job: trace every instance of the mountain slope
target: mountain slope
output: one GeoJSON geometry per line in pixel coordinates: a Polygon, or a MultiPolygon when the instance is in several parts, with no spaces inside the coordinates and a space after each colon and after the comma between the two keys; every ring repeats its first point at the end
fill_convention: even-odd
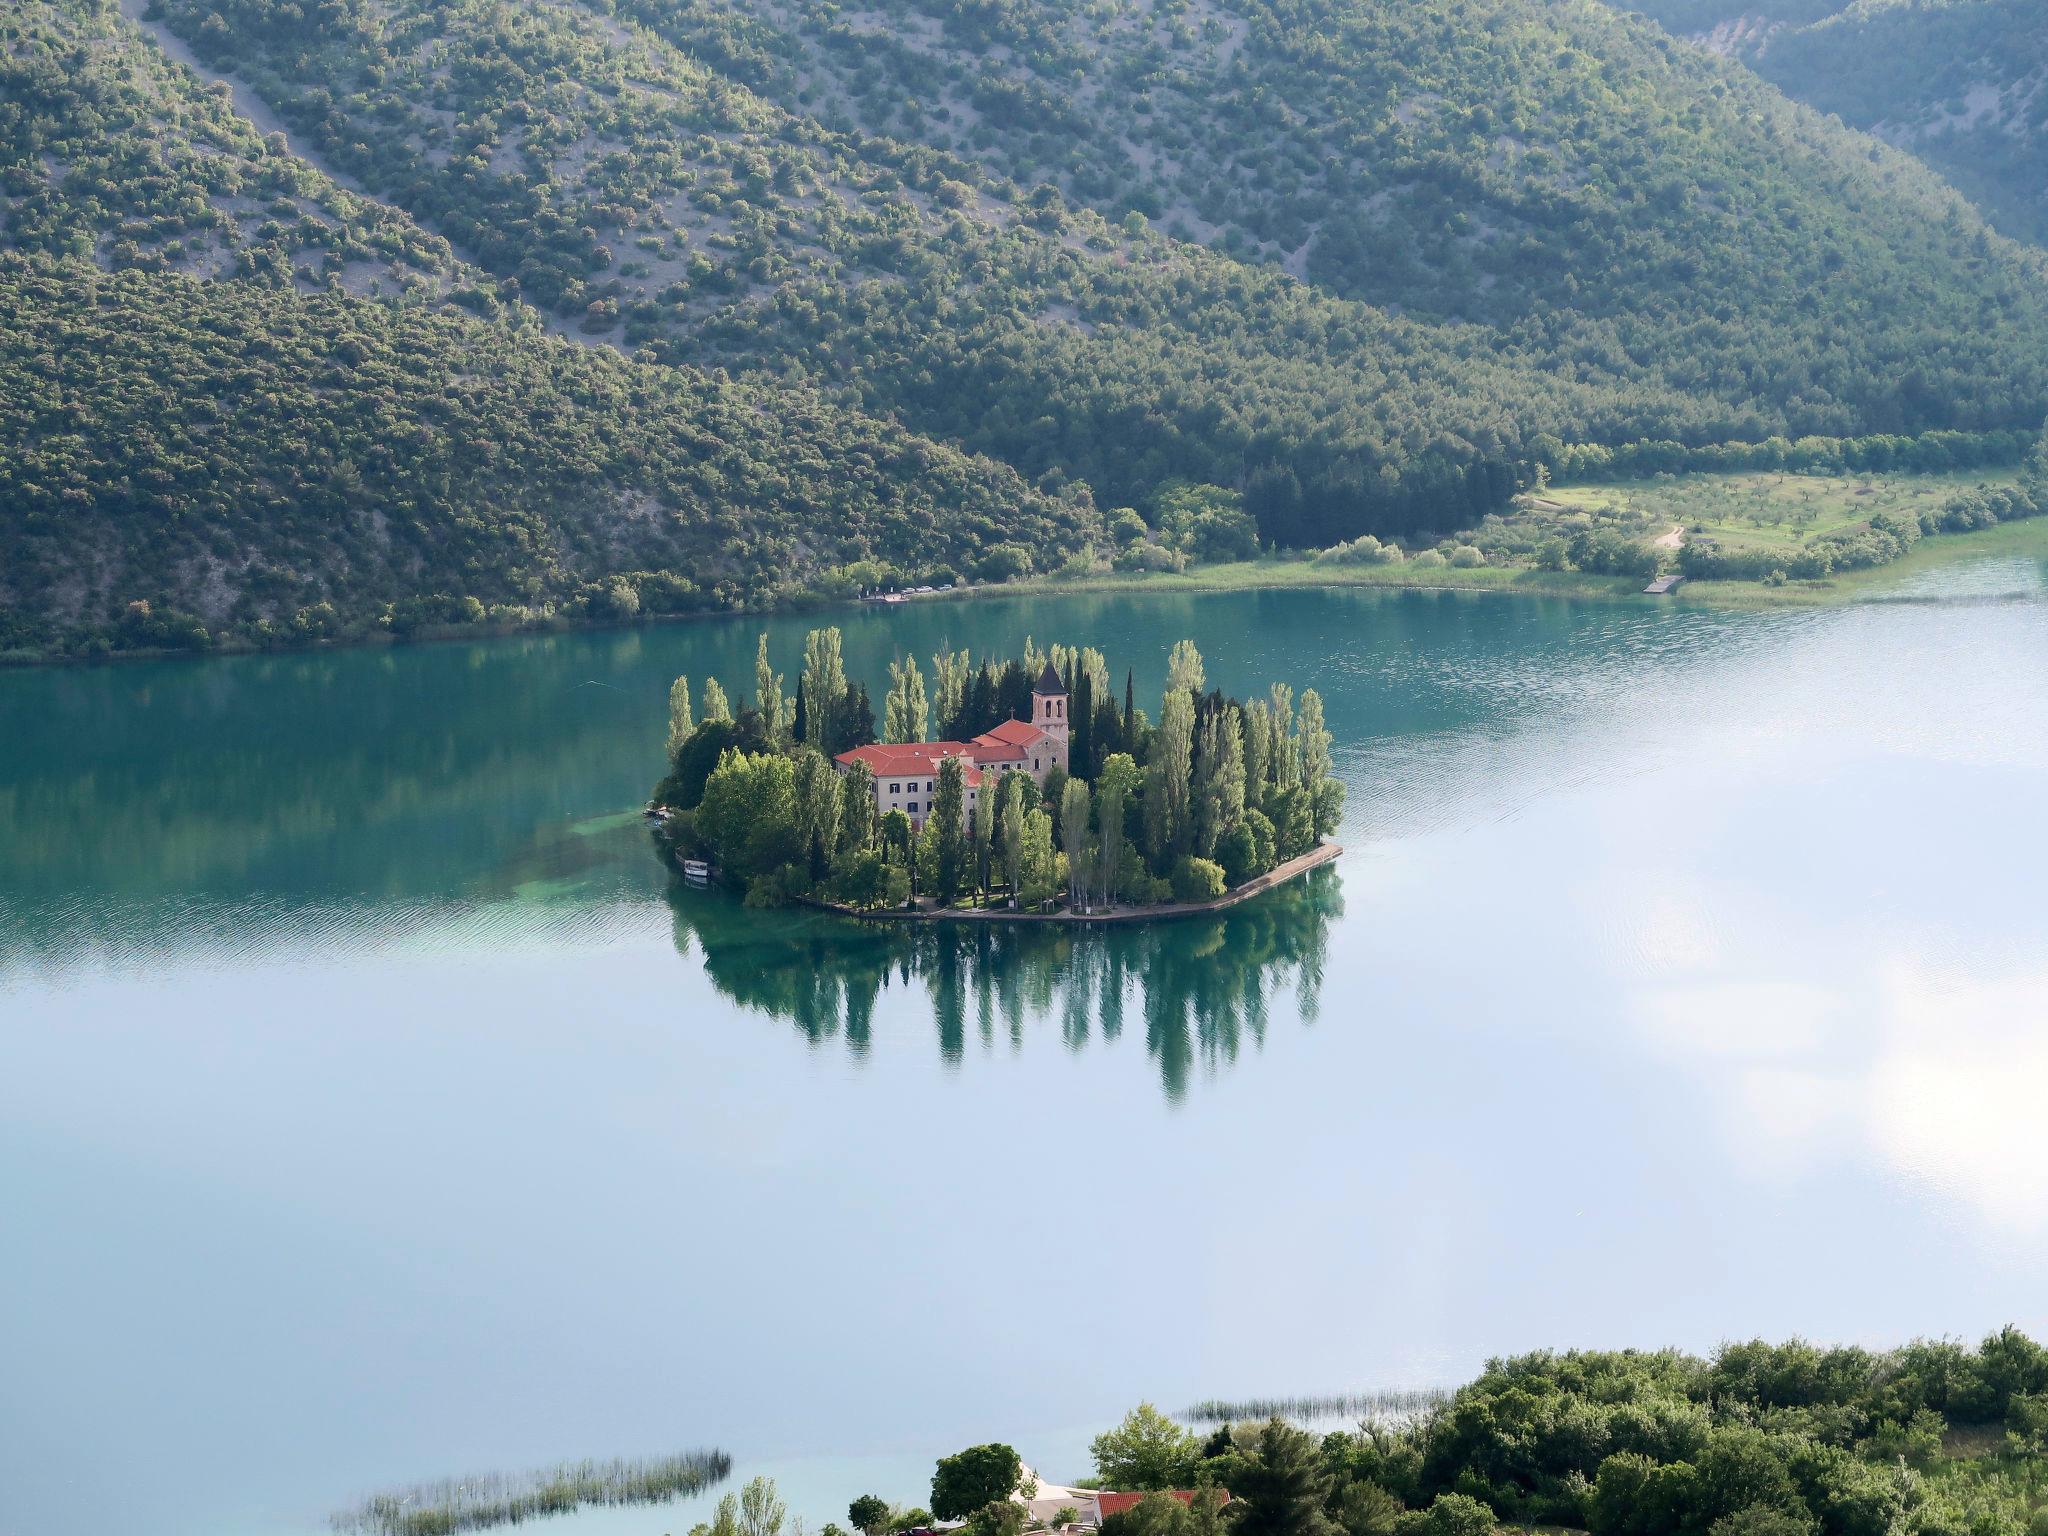
{"type": "Polygon", "coordinates": [[[199,643],[224,629],[255,638],[470,618],[494,603],[531,615],[558,605],[602,614],[760,602],[857,579],[845,567],[879,561],[916,574],[1036,561],[1056,565],[1099,532],[1086,496],[1055,498],[1030,489],[1014,472],[825,401],[813,391],[743,384],[542,335],[533,316],[401,213],[350,194],[263,138],[99,4],[44,5],[0,30],[0,646],[199,643]]]}
{"type": "MultiPolygon", "coordinates": [[[[750,63],[675,0],[333,3],[312,12],[270,0],[164,0],[168,23],[219,67],[236,69],[325,154],[553,311],[657,356],[828,382],[922,430],[999,455],[1032,476],[1084,477],[1104,502],[1137,501],[1176,473],[1242,487],[1268,535],[1298,543],[1458,520],[1499,502],[1544,437],[1623,441],[2034,424],[2048,411],[2048,309],[2039,272],[1979,229],[1960,200],[1911,161],[1829,127],[1745,78],[1591,4],[1540,6],[1522,0],[1308,1],[1286,14],[1250,0],[1224,16],[1260,16],[1231,56],[1281,123],[1235,177],[1288,190],[1286,169],[1350,144],[1354,169],[1301,193],[1328,205],[1297,282],[1275,265],[1173,240],[1076,202],[1085,184],[1019,186],[1016,155],[1070,143],[1047,130],[990,128],[935,146],[834,126],[847,96],[814,72],[750,63]],[[1500,127],[1554,138],[1508,154],[1479,117],[1518,74],[1532,81],[1500,127]],[[1439,317],[1421,320],[1344,295],[1346,285],[1439,317]],[[1401,147],[1419,112],[1433,124],[1415,146],[1401,147]],[[1381,262],[1411,244],[1422,259],[1381,262]]],[[[1015,0],[999,8],[937,7],[979,28],[956,46],[1011,64],[1082,13],[1059,0],[1015,0]]],[[[1085,117],[1106,100],[1046,69],[1043,90],[1085,117]]],[[[1121,68],[1126,54],[1091,36],[1075,68],[1121,68]]],[[[1194,126],[1225,145],[1230,121],[1212,114],[1194,126]]],[[[876,65],[872,91],[896,92],[899,80],[876,65]]],[[[886,9],[859,13],[863,28],[900,16],[886,9]]],[[[927,132],[898,113],[884,127],[927,132]]]]}
{"type": "Polygon", "coordinates": [[[2039,264],[1977,247],[1972,221],[1950,226],[1951,195],[1909,160],[1886,154],[1597,4],[1485,0],[1176,0],[1161,3],[1037,0],[966,6],[950,0],[877,0],[857,11],[742,0],[606,0],[784,105],[838,124],[934,145],[1023,184],[1049,184],[1116,220],[1131,211],[1223,250],[1276,263],[1333,293],[1422,315],[1499,325],[1556,353],[1611,339],[1679,386],[1731,398],[1744,385],[1781,406],[1810,404],[1816,385],[1855,410],[1915,412],[1881,382],[1907,358],[1936,358],[1991,309],[2032,329],[2041,323],[2039,264]],[[1790,353],[1818,348],[1826,362],[1773,376],[1759,367],[1749,332],[1768,325],[1790,353]]]}
{"type": "Polygon", "coordinates": [[[1998,228],[2016,237],[2048,245],[2048,30],[2035,0],[1867,0],[1802,7],[1760,1],[1739,27],[1729,23],[1738,8],[1720,1],[1654,13],[1668,25],[1706,36],[1791,95],[1929,161],[1978,203],[1998,228]]]}

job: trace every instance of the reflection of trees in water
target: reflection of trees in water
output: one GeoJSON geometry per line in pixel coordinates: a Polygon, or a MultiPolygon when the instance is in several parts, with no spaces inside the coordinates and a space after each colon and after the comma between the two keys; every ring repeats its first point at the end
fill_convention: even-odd
{"type": "Polygon", "coordinates": [[[1265,896],[1214,916],[1090,929],[1031,924],[861,923],[809,911],[751,912],[723,894],[676,886],[670,895],[678,951],[687,954],[694,938],[708,976],[726,997],[795,1024],[814,1043],[842,1035],[855,1053],[868,1049],[878,999],[888,987],[921,985],[929,1001],[941,1054],[950,1063],[962,1059],[970,1032],[985,1046],[1002,1037],[1019,1044],[1031,1020],[1055,1022],[1068,1049],[1079,1051],[1097,1034],[1111,1042],[1139,1023],[1169,1099],[1180,1098],[1197,1064],[1215,1070],[1232,1062],[1245,1044],[1262,1045],[1275,992],[1289,987],[1304,1022],[1317,1014],[1329,923],[1343,908],[1336,872],[1326,867],[1265,896]]]}

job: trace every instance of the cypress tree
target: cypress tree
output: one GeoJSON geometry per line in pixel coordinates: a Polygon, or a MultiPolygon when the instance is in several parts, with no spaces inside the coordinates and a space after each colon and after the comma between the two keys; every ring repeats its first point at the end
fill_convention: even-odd
{"type": "Polygon", "coordinates": [[[1092,780],[1096,771],[1094,734],[1093,685],[1088,672],[1082,671],[1076,680],[1070,699],[1070,746],[1069,757],[1070,771],[1078,776],[1092,780]]]}
{"type": "Polygon", "coordinates": [[[1122,745],[1128,749],[1132,739],[1133,722],[1135,717],[1134,686],[1134,670],[1127,668],[1127,675],[1121,726],[1122,745]]]}
{"type": "Polygon", "coordinates": [[[809,742],[805,694],[803,680],[799,678],[795,695],[793,723],[793,738],[799,742],[809,742]]]}

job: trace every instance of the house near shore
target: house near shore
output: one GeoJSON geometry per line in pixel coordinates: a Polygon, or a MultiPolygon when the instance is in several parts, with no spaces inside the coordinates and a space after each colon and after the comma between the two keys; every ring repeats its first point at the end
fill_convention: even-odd
{"type": "MultiPolygon", "coordinates": [[[[1127,1512],[1152,1494],[1141,1492],[1120,1492],[1062,1487],[1035,1481],[1034,1489],[1028,1497],[1020,1493],[1013,1500],[1023,1505],[1032,1522],[1049,1525],[1063,1510],[1072,1509],[1076,1514],[1075,1527],[1091,1529],[1098,1528],[1108,1516],[1127,1512]]],[[[1194,1490],[1170,1490],[1168,1496],[1189,1505],[1195,1496],[1194,1490]]],[[[1222,1500],[1226,1505],[1230,1500],[1229,1493],[1222,1490],[1222,1500]]]]}
{"type": "Polygon", "coordinates": [[[985,784],[991,791],[1005,771],[1028,772],[1042,789],[1053,767],[1067,770],[1069,743],[1068,694],[1055,668],[1048,661],[1033,691],[1031,720],[1009,720],[967,742],[939,741],[864,745],[836,755],[835,764],[842,776],[860,761],[874,774],[877,814],[902,810],[915,828],[921,829],[931,809],[941,763],[952,757],[962,761],[966,812],[973,813],[985,784]]]}

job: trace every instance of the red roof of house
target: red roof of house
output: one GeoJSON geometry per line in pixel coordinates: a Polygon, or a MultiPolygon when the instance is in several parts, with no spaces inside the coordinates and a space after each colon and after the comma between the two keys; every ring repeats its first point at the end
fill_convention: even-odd
{"type": "Polygon", "coordinates": [[[970,787],[978,786],[983,777],[970,744],[954,742],[927,742],[898,744],[870,744],[839,753],[834,760],[843,766],[863,761],[878,778],[935,777],[941,761],[952,756],[962,759],[965,784],[970,787]]]}
{"type": "MultiPolygon", "coordinates": [[[[1096,1498],[1100,1517],[1105,1519],[1112,1515],[1126,1512],[1151,1495],[1143,1492],[1098,1492],[1096,1498]]],[[[1167,1495],[1185,1504],[1191,1504],[1194,1494],[1193,1490],[1169,1490],[1167,1495]]],[[[1229,1492],[1220,1490],[1222,1494],[1223,1502],[1227,1504],[1230,1500],[1229,1492]]]]}
{"type": "Polygon", "coordinates": [[[979,747],[986,745],[1028,749],[1038,744],[1047,737],[1047,733],[1029,722],[1012,719],[1003,722],[993,729],[975,738],[973,745],[979,747]]]}

